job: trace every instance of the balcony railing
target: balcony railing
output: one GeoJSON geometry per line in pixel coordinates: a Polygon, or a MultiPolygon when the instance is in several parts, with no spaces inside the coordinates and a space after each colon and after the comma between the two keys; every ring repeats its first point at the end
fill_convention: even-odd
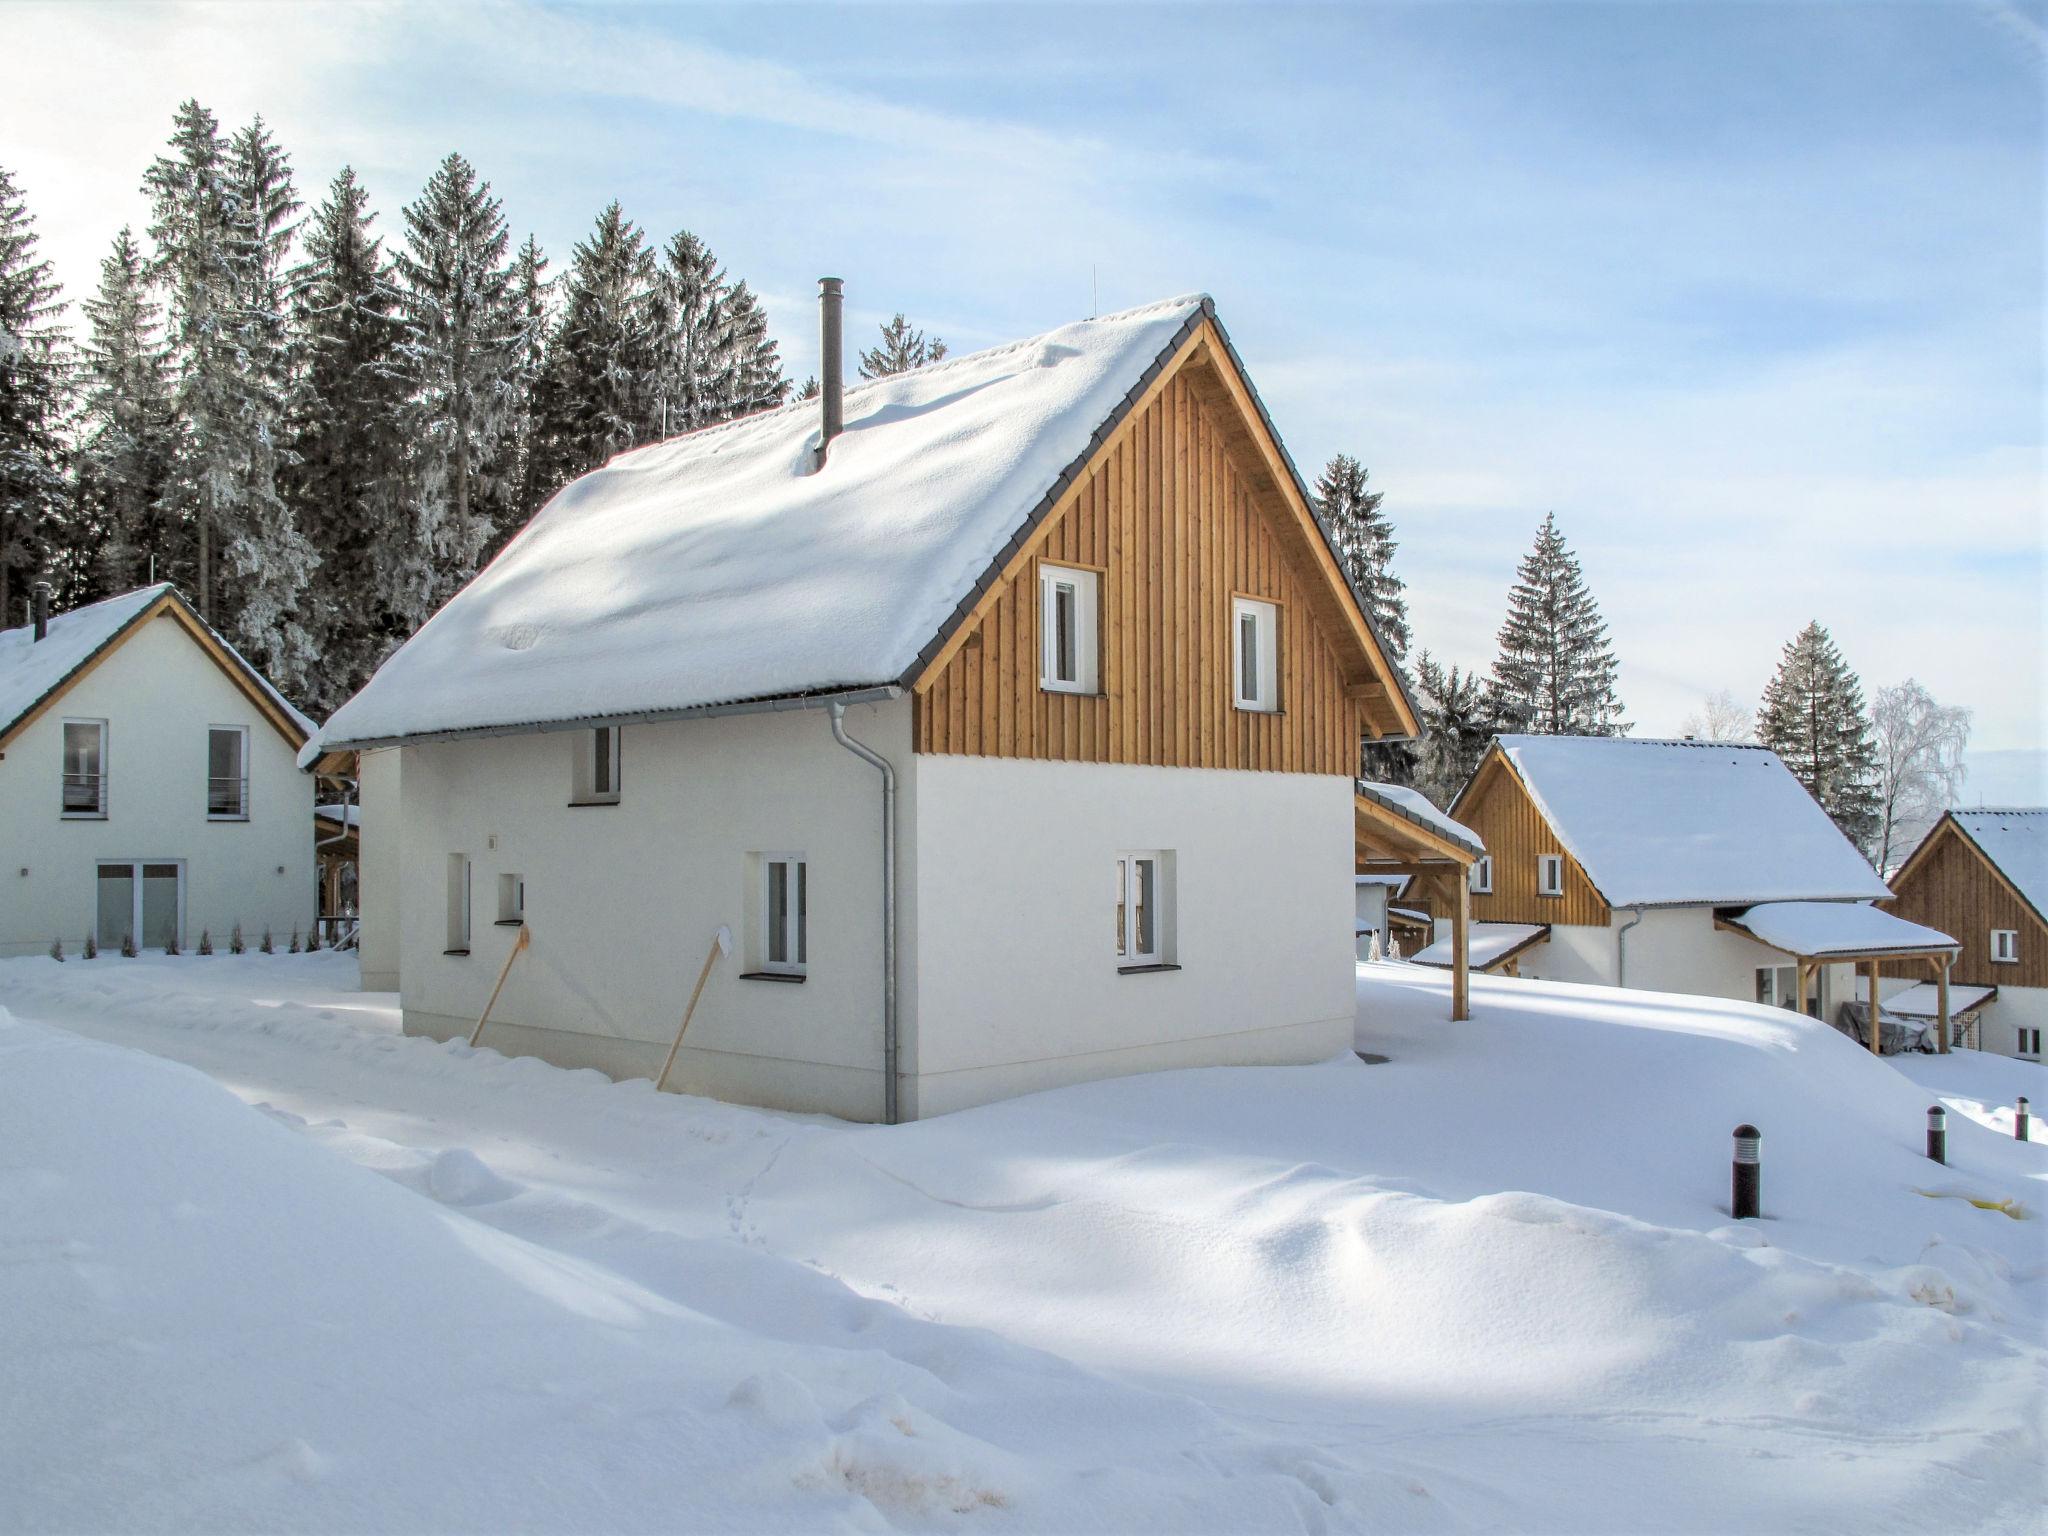
{"type": "Polygon", "coordinates": [[[210,819],[247,819],[248,781],[246,777],[230,777],[212,776],[208,778],[207,812],[210,819]]]}
{"type": "Polygon", "coordinates": [[[62,811],[64,815],[86,817],[103,816],[106,811],[107,776],[101,773],[67,772],[62,775],[62,811]]]}

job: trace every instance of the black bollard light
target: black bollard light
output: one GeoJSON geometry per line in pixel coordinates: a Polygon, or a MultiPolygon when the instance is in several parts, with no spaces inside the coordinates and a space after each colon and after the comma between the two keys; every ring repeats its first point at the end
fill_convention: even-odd
{"type": "Polygon", "coordinates": [[[1945,1164],[1946,1130],[1945,1110],[1941,1105],[1930,1106],[1927,1112],[1926,1155],[1932,1161],[1945,1164]]]}
{"type": "Polygon", "coordinates": [[[1760,1212],[1760,1132],[1754,1125],[1742,1124],[1734,1130],[1734,1152],[1732,1170],[1732,1214],[1737,1219],[1759,1218],[1760,1212]]]}
{"type": "Polygon", "coordinates": [[[2030,1141],[2029,1126],[2029,1101],[2024,1095],[2017,1099],[2015,1122],[2015,1139],[2022,1141],[2030,1141]]]}

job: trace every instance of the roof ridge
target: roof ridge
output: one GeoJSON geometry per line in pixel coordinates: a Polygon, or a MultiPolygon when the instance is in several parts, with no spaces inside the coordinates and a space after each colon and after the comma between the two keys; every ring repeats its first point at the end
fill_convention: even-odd
{"type": "Polygon", "coordinates": [[[1770,748],[1758,742],[1715,741],[1692,738],[1671,738],[1518,732],[1503,732],[1496,738],[1503,742],[1548,742],[1552,741],[1595,742],[1633,746],[1662,746],[1707,749],[1720,749],[1771,752],[1770,748]]]}
{"type": "MultiPolygon", "coordinates": [[[[51,623],[90,613],[99,608],[142,597],[147,594],[150,601],[175,585],[171,582],[163,581],[114,594],[71,608],[53,612],[48,616],[51,623]]],[[[24,632],[33,628],[32,622],[0,630],[0,636],[24,632]]]]}
{"type": "Polygon", "coordinates": [[[1959,816],[1964,815],[2048,815],[2048,806],[1974,806],[1951,808],[1951,814],[1959,816]]]}

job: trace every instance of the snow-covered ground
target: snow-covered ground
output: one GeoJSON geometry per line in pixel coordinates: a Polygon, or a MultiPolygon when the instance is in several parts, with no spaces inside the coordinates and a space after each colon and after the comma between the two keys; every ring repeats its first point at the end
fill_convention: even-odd
{"type": "Polygon", "coordinates": [[[2048,1148],[2010,1139],[2012,1098],[2048,1099],[2040,1067],[1965,1053],[1893,1066],[1793,1014],[1647,994],[1475,977],[1473,1021],[1446,1022],[1446,976],[1409,965],[1361,966],[1359,1045],[1392,1061],[1174,1073],[1082,1086],[891,1130],[746,1110],[398,1035],[393,998],[357,992],[346,955],[0,962],[0,1522],[5,1530],[583,1530],[2028,1531],[2042,1523],[2048,1148]],[[1764,1129],[1764,1222],[1727,1219],[1729,1130],[1745,1118],[1764,1129]],[[1926,1104],[1951,1103],[1949,1168],[1919,1156],[1926,1104]],[[2019,1220],[1962,1199],[2018,1200],[2019,1220]]]}

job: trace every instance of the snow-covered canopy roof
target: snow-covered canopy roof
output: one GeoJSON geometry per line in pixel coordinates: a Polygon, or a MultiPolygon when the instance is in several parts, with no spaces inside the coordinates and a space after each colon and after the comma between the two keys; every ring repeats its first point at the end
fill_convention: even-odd
{"type": "Polygon", "coordinates": [[[2048,920],[2048,808],[1989,808],[1951,812],[1953,820],[2044,920],[2048,920]]]}
{"type": "Polygon", "coordinates": [[[186,619],[209,636],[252,686],[297,727],[302,740],[316,730],[313,722],[294,708],[253,665],[201,620],[169,583],[158,583],[51,616],[44,640],[36,642],[31,625],[0,631],[0,741],[50,694],[65,687],[97,656],[165,599],[177,605],[186,619]]]}
{"type": "Polygon", "coordinates": [[[387,744],[401,739],[605,719],[647,718],[905,685],[998,560],[1009,554],[1214,306],[1194,295],[1058,328],[1041,336],[857,385],[845,392],[843,431],[818,469],[819,406],[804,401],[622,454],[561,490],[486,569],[455,596],[326,723],[320,749],[387,744]]]}
{"type": "Polygon", "coordinates": [[[1618,907],[1813,900],[1838,901],[1881,899],[1891,894],[1873,869],[1772,751],[1760,747],[1720,743],[1613,738],[1504,735],[1497,744],[1559,839],[1609,904],[1618,907]]]}
{"type": "Polygon", "coordinates": [[[1357,795],[1405,820],[1420,826],[1477,857],[1484,854],[1484,845],[1476,834],[1441,811],[1425,797],[1411,788],[1383,783],[1359,780],[1354,783],[1357,795]]]}
{"type": "Polygon", "coordinates": [[[1785,953],[1808,958],[1862,958],[1958,949],[1957,940],[1943,933],[1858,902],[1792,901],[1760,904],[1730,918],[1730,922],[1785,953]]]}
{"type": "MultiPolygon", "coordinates": [[[[1938,1019],[1940,1008],[1939,988],[1933,982],[1921,982],[1883,999],[1880,1012],[1910,1018],[1938,1019]]],[[[1949,1012],[1952,1019],[1978,1010],[1996,995],[1996,987],[1952,985],[1949,990],[1949,1012]]]]}
{"type": "MultiPolygon", "coordinates": [[[[1550,925],[1486,922],[1471,923],[1468,941],[1468,969],[1483,971],[1546,940],[1550,933],[1550,925]]],[[[1455,963],[1453,938],[1447,934],[1410,957],[1415,963],[1449,970],[1455,963]]]]}

